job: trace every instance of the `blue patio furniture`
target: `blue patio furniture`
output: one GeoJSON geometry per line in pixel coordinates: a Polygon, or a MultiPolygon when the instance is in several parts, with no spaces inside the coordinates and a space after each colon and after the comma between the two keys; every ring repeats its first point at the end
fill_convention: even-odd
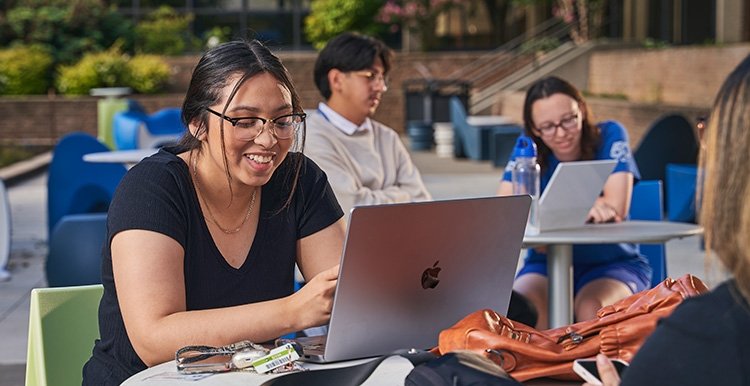
{"type": "Polygon", "coordinates": [[[516,139],[522,132],[522,128],[514,124],[499,124],[479,125],[469,123],[469,118],[463,105],[458,97],[450,97],[450,110],[451,122],[454,128],[454,153],[458,156],[464,155],[473,160],[483,161],[491,160],[495,166],[504,165],[508,160],[516,139]]]}
{"type": "Polygon", "coordinates": [[[696,194],[697,172],[697,165],[683,164],[668,164],[666,167],[666,196],[667,218],[671,221],[696,223],[696,194]]]}
{"type": "Polygon", "coordinates": [[[146,131],[139,134],[139,148],[158,147],[177,142],[181,136],[185,133],[186,129],[181,120],[181,108],[164,108],[148,116],[145,124],[146,131]]]}
{"type": "Polygon", "coordinates": [[[87,214],[75,214],[63,216],[53,229],[49,239],[49,248],[45,268],[47,282],[50,287],[54,287],[101,284],[101,262],[102,248],[106,238],[106,225],[107,213],[89,213],[87,214]]]}
{"type": "MultiPolygon", "coordinates": [[[[634,185],[631,199],[630,214],[630,220],[640,220],[663,221],[663,204],[662,185],[661,181],[655,180],[641,180],[634,185]]],[[[647,258],[652,269],[652,278],[651,283],[652,287],[656,285],[665,279],[667,274],[665,244],[639,244],[640,252],[647,258]]]]}
{"type": "MultiPolygon", "coordinates": [[[[662,117],[655,121],[647,131],[636,148],[633,155],[643,180],[658,180],[662,181],[665,193],[670,191],[669,182],[666,177],[668,164],[677,164],[696,165],[698,156],[699,144],[696,132],[693,126],[684,116],[677,114],[671,114],[662,117]]],[[[664,203],[666,213],[670,213],[670,201],[668,198],[664,203]]]]}
{"type": "Polygon", "coordinates": [[[145,123],[147,118],[147,114],[132,110],[134,111],[126,111],[115,114],[113,121],[113,136],[116,149],[121,150],[130,150],[139,148],[138,137],[139,133],[145,123]]]}
{"type": "Polygon", "coordinates": [[[50,236],[57,222],[64,216],[71,214],[106,212],[115,190],[127,170],[122,164],[110,163],[92,163],[82,160],[83,155],[90,153],[110,151],[107,147],[91,135],[81,132],[65,135],[54,148],[53,155],[48,171],[48,231],[50,236]]]}
{"type": "Polygon", "coordinates": [[[145,109],[142,105],[141,103],[134,99],[127,99],[128,107],[128,111],[138,112],[141,113],[146,114],[146,110],[145,109]]]}
{"type": "Polygon", "coordinates": [[[164,108],[150,115],[140,111],[132,110],[119,113],[115,115],[113,122],[113,128],[116,147],[120,150],[126,150],[142,148],[151,148],[160,147],[169,144],[176,143],[185,132],[186,129],[181,120],[181,108],[164,108]]]}

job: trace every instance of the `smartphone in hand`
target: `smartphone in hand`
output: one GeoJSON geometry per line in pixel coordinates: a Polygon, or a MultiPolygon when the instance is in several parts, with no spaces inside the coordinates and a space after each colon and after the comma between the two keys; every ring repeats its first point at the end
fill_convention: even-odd
{"type": "MultiPolygon", "coordinates": [[[[602,383],[597,368],[596,359],[592,358],[593,359],[578,359],[574,361],[573,370],[585,381],[593,385],[602,385],[602,383]]],[[[623,372],[626,370],[629,364],[623,360],[617,359],[611,359],[619,376],[622,377],[623,372]]]]}

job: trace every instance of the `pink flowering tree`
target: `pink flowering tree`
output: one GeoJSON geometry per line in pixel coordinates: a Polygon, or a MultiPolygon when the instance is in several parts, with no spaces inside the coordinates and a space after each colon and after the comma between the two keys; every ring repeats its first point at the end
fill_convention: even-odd
{"type": "Polygon", "coordinates": [[[377,21],[390,25],[391,31],[395,32],[401,29],[404,39],[403,49],[407,50],[415,45],[417,49],[428,50],[437,47],[437,41],[435,31],[437,17],[443,12],[454,6],[470,2],[467,0],[387,0],[376,17],[377,21]],[[409,44],[409,40],[412,36],[416,38],[416,45],[409,44]]]}
{"type": "Polygon", "coordinates": [[[606,5],[603,0],[557,0],[553,9],[553,14],[561,19],[565,22],[571,25],[570,35],[572,40],[577,43],[582,43],[598,36],[600,32],[603,22],[604,9],[606,5]]]}

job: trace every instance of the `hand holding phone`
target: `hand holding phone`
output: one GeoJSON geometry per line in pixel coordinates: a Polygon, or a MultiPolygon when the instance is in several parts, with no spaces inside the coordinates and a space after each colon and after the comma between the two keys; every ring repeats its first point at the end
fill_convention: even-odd
{"type": "MultiPolygon", "coordinates": [[[[590,384],[599,386],[603,385],[597,366],[597,360],[592,358],[593,359],[578,359],[574,361],[573,370],[584,380],[590,384]]],[[[619,359],[610,359],[618,375],[618,381],[622,376],[623,372],[627,369],[628,363],[619,359]]]]}

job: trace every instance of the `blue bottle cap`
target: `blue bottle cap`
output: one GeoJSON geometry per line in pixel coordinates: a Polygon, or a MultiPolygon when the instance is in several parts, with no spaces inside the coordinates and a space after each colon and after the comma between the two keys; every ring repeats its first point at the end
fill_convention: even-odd
{"type": "Polygon", "coordinates": [[[533,139],[524,135],[522,135],[517,138],[517,140],[513,150],[513,157],[537,157],[537,147],[533,139]]]}

